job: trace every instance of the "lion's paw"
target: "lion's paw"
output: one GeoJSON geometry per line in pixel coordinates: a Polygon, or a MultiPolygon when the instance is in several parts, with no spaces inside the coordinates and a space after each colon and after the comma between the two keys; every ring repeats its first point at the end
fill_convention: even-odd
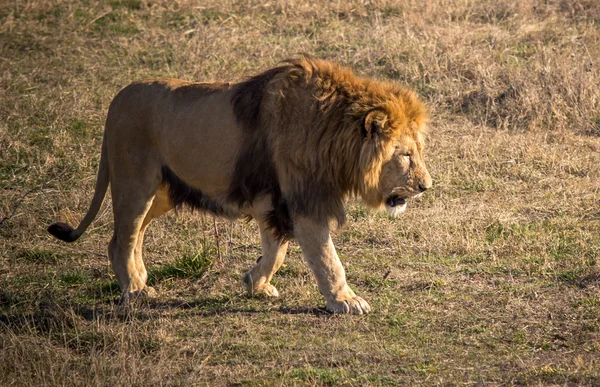
{"type": "Polygon", "coordinates": [[[264,283],[258,286],[254,286],[250,273],[249,272],[244,275],[243,281],[246,285],[247,292],[251,295],[260,295],[268,297],[279,297],[279,292],[274,286],[269,283],[264,283]]]}
{"type": "Polygon", "coordinates": [[[152,298],[156,297],[157,293],[157,292],[154,287],[148,286],[146,286],[142,291],[144,292],[144,296],[151,298],[152,298]]]}
{"type": "Polygon", "coordinates": [[[135,291],[124,292],[122,296],[122,303],[126,304],[140,300],[151,298],[155,297],[157,293],[155,289],[149,286],[145,286],[144,288],[139,290],[135,291]]]}
{"type": "Polygon", "coordinates": [[[277,289],[272,285],[267,283],[268,284],[264,284],[258,288],[253,290],[253,293],[275,298],[275,297],[279,297],[279,294],[277,289]]]}
{"type": "Polygon", "coordinates": [[[355,297],[342,301],[328,301],[327,304],[326,309],[334,313],[338,313],[358,315],[370,313],[371,308],[367,302],[362,298],[357,296],[353,296],[355,297]]]}

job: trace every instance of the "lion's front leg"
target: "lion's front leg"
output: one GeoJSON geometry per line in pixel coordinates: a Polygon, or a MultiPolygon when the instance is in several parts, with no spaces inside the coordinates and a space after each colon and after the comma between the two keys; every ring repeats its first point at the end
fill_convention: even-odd
{"type": "Polygon", "coordinates": [[[244,275],[244,280],[247,290],[251,294],[260,294],[272,297],[278,297],[279,294],[277,290],[270,282],[273,276],[283,263],[286,254],[288,243],[277,239],[264,221],[259,221],[260,232],[261,236],[262,255],[259,259],[254,267],[244,275]]]}
{"type": "Polygon", "coordinates": [[[370,312],[371,308],[365,300],[355,294],[346,282],[345,271],[340,261],[330,236],[328,225],[315,222],[309,219],[300,217],[294,220],[294,234],[303,252],[305,258],[317,281],[319,289],[326,299],[328,310],[337,313],[361,314],[370,312]]]}

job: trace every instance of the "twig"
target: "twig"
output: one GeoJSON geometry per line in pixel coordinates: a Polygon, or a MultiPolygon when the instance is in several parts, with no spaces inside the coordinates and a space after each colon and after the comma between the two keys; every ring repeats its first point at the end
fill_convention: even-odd
{"type": "Polygon", "coordinates": [[[97,21],[104,17],[110,13],[112,12],[110,11],[106,11],[88,23],[86,26],[87,27],[91,25],[97,21]]]}
{"type": "Polygon", "coordinates": [[[0,221],[0,225],[1,227],[4,223],[4,222],[12,218],[27,196],[34,192],[38,190],[42,190],[48,183],[46,183],[42,185],[42,186],[31,189],[21,196],[15,203],[12,210],[9,215],[4,216],[0,221]]]}
{"type": "Polygon", "coordinates": [[[219,232],[217,226],[216,217],[213,216],[213,222],[215,237],[216,240],[218,257],[219,261],[221,261],[222,260],[220,248],[220,237],[219,232]]]}

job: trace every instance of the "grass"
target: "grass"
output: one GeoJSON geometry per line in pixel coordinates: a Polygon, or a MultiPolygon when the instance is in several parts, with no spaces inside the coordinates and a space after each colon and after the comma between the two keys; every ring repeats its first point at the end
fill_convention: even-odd
{"type": "Polygon", "coordinates": [[[163,282],[179,278],[199,279],[203,277],[214,264],[213,257],[216,253],[216,249],[204,249],[204,251],[198,252],[187,252],[178,260],[171,264],[166,264],[155,270],[151,270],[149,273],[148,283],[152,285],[156,283],[163,282]]]}
{"type": "Polygon", "coordinates": [[[421,3],[416,1],[268,2],[205,1],[201,2],[32,0],[0,3],[0,337],[0,385],[49,385],[440,385],[475,384],[510,385],[600,385],[600,119],[599,110],[600,5],[593,1],[450,1],[421,3]],[[84,237],[71,246],[52,239],[44,229],[55,220],[77,223],[87,209],[95,183],[104,119],[110,101],[123,86],[139,78],[170,76],[203,81],[235,81],[273,65],[299,51],[342,62],[363,75],[400,82],[416,90],[428,104],[432,118],[426,157],[435,187],[396,221],[368,211],[356,201],[348,205],[349,224],[333,236],[353,288],[373,305],[374,313],[366,316],[331,316],[321,312],[324,302],[296,244],[291,244],[285,264],[273,280],[282,295],[276,300],[246,297],[241,277],[261,254],[258,233],[254,223],[220,221],[203,214],[171,213],[153,222],[146,236],[144,257],[157,297],[126,311],[118,305],[119,291],[105,253],[113,225],[109,199],[84,237]]]}

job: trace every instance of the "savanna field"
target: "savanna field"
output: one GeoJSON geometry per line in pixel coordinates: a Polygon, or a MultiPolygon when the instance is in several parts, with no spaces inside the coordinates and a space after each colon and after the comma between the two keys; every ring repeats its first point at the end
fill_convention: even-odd
{"type": "Polygon", "coordinates": [[[0,1],[0,385],[350,385],[600,385],[600,3],[590,0],[313,1],[177,1],[155,0],[69,1],[0,1]],[[428,106],[431,117],[425,156],[434,185],[397,220],[368,210],[354,199],[347,208],[348,224],[332,236],[353,289],[371,303],[374,312],[365,316],[330,315],[296,243],[291,244],[286,261],[272,282],[282,295],[277,300],[246,296],[241,277],[262,253],[255,223],[233,222],[187,211],[172,212],[154,221],[146,234],[145,259],[157,296],[126,309],[119,306],[120,292],[106,255],[113,219],[109,196],[88,232],[73,245],[58,241],[45,231],[55,220],[77,224],[88,209],[95,183],[106,111],[114,95],[131,81],[152,77],[172,77],[201,81],[240,81],[302,51],[341,63],[361,75],[399,83],[415,90],[428,106]]]}

